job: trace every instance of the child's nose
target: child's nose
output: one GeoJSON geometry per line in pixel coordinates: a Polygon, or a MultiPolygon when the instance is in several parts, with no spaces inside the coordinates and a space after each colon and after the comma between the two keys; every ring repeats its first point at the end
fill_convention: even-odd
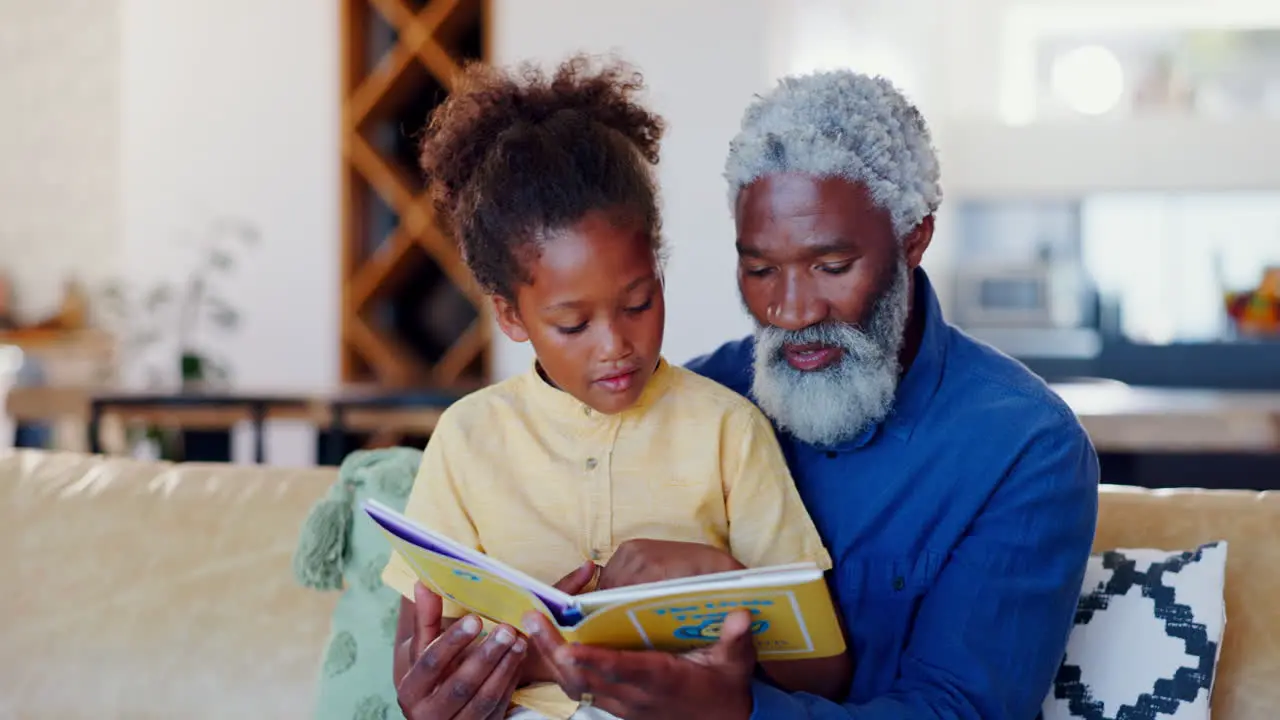
{"type": "Polygon", "coordinates": [[[628,338],[613,325],[604,327],[601,350],[605,359],[611,361],[623,358],[632,353],[632,345],[628,338]]]}

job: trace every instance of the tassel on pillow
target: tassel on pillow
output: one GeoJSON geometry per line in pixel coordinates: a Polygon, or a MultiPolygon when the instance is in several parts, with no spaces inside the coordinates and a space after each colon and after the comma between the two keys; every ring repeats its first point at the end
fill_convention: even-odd
{"type": "Polygon", "coordinates": [[[320,590],[343,590],[343,565],[347,553],[352,521],[351,493],[346,483],[340,481],[331,488],[327,496],[313,507],[303,525],[292,565],[296,580],[303,586],[320,590]]]}

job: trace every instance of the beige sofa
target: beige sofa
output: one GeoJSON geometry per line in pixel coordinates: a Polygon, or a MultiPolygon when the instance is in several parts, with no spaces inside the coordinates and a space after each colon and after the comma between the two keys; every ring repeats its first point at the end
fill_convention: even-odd
{"type": "MultiPolygon", "coordinates": [[[[0,717],[28,719],[309,718],[317,671],[336,594],[304,591],[293,584],[290,563],[302,519],[337,476],[332,468],[298,470],[222,465],[172,465],[29,451],[0,455],[0,549],[5,580],[0,606],[0,717]]],[[[1103,499],[1097,547],[1161,547],[1176,550],[1221,537],[1230,540],[1227,632],[1214,699],[1214,720],[1271,720],[1280,714],[1280,522],[1280,496],[1240,492],[1152,492],[1106,488],[1103,499]]]]}
{"type": "Polygon", "coordinates": [[[0,599],[0,718],[44,719],[249,718],[310,718],[315,681],[337,593],[319,593],[297,587],[290,570],[300,526],[311,506],[335,480],[335,469],[294,470],[212,464],[170,465],[66,453],[18,452],[0,458],[0,544],[6,581],[0,599]]]}

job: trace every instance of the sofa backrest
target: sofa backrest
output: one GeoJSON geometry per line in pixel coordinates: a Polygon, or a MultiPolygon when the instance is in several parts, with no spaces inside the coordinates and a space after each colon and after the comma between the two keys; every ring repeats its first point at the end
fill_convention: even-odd
{"type": "MultiPolygon", "coordinates": [[[[169,464],[36,451],[0,452],[0,553],[6,582],[0,605],[0,717],[83,719],[161,717],[208,718],[250,717],[309,718],[337,594],[303,589],[294,580],[291,563],[303,519],[337,479],[336,468],[289,469],[215,464],[169,464]]],[[[1095,549],[1132,548],[1188,549],[1219,538],[1228,540],[1227,623],[1213,701],[1213,720],[1271,720],[1280,701],[1280,533],[1280,494],[1224,491],[1153,491],[1107,486],[1103,491],[1095,549]]]]}
{"type": "Polygon", "coordinates": [[[1102,490],[1098,530],[1094,542],[1095,551],[1123,548],[1148,548],[1183,551],[1214,540],[1227,540],[1226,623],[1212,698],[1213,720],[1273,720],[1280,712],[1280,585],[1280,493],[1260,493],[1248,491],[1157,490],[1107,486],[1102,490]]]}
{"type": "Polygon", "coordinates": [[[7,411],[7,399],[10,391],[17,381],[17,374],[23,362],[23,353],[19,347],[0,343],[0,451],[6,451],[11,449],[15,442],[16,424],[7,411]]]}
{"type": "Polygon", "coordinates": [[[5,558],[4,590],[0,600],[0,717],[49,718],[310,718],[317,678],[337,594],[301,589],[292,578],[291,561],[301,524],[310,508],[337,478],[335,468],[291,469],[213,464],[175,465],[73,454],[18,451],[0,457],[0,552],[5,558]]]}

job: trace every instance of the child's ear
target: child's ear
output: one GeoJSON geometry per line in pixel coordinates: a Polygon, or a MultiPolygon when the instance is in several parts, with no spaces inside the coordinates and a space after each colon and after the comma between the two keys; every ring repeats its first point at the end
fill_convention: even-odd
{"type": "Polygon", "coordinates": [[[529,340],[529,335],[521,319],[514,303],[499,295],[491,295],[494,313],[500,328],[504,334],[514,342],[525,342],[529,340]]]}

